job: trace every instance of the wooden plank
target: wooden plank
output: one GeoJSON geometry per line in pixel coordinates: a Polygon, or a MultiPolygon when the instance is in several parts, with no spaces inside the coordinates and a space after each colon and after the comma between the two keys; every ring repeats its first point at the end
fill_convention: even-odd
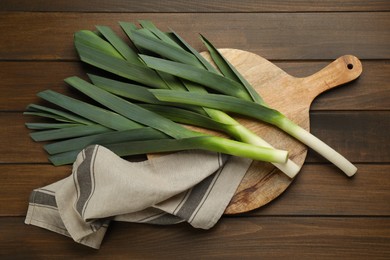
{"type": "Polygon", "coordinates": [[[92,73],[102,75],[107,75],[99,71],[99,72],[92,67],[80,62],[0,62],[0,76],[3,80],[0,89],[3,93],[0,99],[0,110],[13,111],[24,111],[27,105],[31,103],[38,103],[42,101],[35,95],[38,93],[47,89],[51,89],[64,94],[82,99],[83,95],[78,92],[67,85],[63,80],[68,77],[73,76],[78,76],[82,78],[87,79],[86,73],[92,73]]]}
{"type": "Polygon", "coordinates": [[[267,205],[250,213],[257,216],[278,215],[304,215],[339,216],[343,215],[348,216],[354,215],[373,216],[390,216],[390,195],[388,191],[390,188],[390,181],[387,174],[390,170],[390,165],[362,164],[357,164],[358,171],[353,178],[348,178],[338,171],[331,165],[326,165],[306,164],[289,188],[278,198],[267,205]]]}
{"type": "Polygon", "coordinates": [[[0,122],[4,125],[0,129],[0,133],[1,137],[0,142],[3,148],[2,147],[0,158],[0,163],[8,163],[23,162],[34,163],[43,162],[48,163],[47,156],[42,147],[44,143],[35,143],[29,136],[29,131],[24,125],[27,119],[20,113],[1,113],[0,122]]]}
{"type": "Polygon", "coordinates": [[[248,0],[236,1],[216,0],[212,1],[204,0],[199,0],[195,2],[180,0],[163,1],[159,0],[139,1],[113,0],[107,3],[98,0],[94,0],[86,2],[82,1],[53,1],[49,2],[42,0],[29,1],[27,0],[20,0],[16,2],[11,0],[2,0],[2,4],[0,7],[0,11],[43,11],[80,12],[191,12],[284,12],[345,11],[386,11],[390,10],[388,2],[384,0],[369,1],[359,0],[346,0],[341,4],[336,0],[328,0],[322,1],[308,0],[296,2],[287,0],[277,1],[268,0],[262,1],[248,0]]]}
{"type": "MultiPolygon", "coordinates": [[[[242,214],[241,216],[319,216],[349,216],[353,215],[374,216],[390,216],[390,193],[390,180],[388,176],[390,165],[371,165],[358,164],[358,173],[352,178],[348,178],[329,165],[320,165],[306,164],[288,189],[277,199],[266,206],[249,213],[242,214]]],[[[71,174],[71,166],[57,167],[49,165],[19,164],[0,164],[0,175],[1,179],[0,188],[0,216],[25,216],[27,208],[29,195],[33,189],[47,185],[66,177],[71,174]]]]}
{"type": "MultiPolygon", "coordinates": [[[[85,78],[85,73],[101,73],[101,71],[95,70],[89,66],[85,66],[78,62],[33,62],[28,61],[24,62],[0,62],[0,77],[2,81],[0,88],[2,94],[0,97],[0,110],[23,111],[29,103],[38,102],[35,94],[46,89],[51,89],[71,95],[75,92],[70,90],[63,81],[64,78],[75,75],[85,78]]],[[[385,61],[363,61],[363,72],[359,79],[351,83],[347,86],[328,91],[316,98],[310,110],[390,110],[390,91],[390,74],[386,72],[390,71],[390,63],[385,61]]],[[[277,62],[274,64],[281,68],[291,75],[297,77],[304,77],[313,74],[326,66],[330,62],[277,62]]]]}
{"type": "MultiPolygon", "coordinates": [[[[346,158],[354,162],[389,162],[390,156],[390,151],[388,143],[389,138],[388,131],[390,128],[390,113],[386,111],[371,112],[364,111],[353,113],[344,112],[340,113],[324,112],[314,113],[311,118],[311,132],[340,153],[346,156],[346,158]]],[[[315,162],[324,160],[310,150],[306,161],[315,162]]]]}
{"type": "Polygon", "coordinates": [[[387,259],[390,254],[390,218],[379,218],[361,217],[357,218],[287,217],[260,217],[256,218],[224,218],[213,228],[207,231],[194,229],[185,223],[173,226],[154,226],[124,223],[113,223],[99,251],[94,250],[75,243],[72,239],[37,227],[24,225],[22,218],[0,218],[0,224],[4,235],[0,237],[0,256],[24,259],[33,257],[38,258],[102,258],[151,259],[149,258],[172,259],[190,258],[197,259],[201,258],[258,259],[268,258],[321,259],[387,259]]]}
{"type": "Polygon", "coordinates": [[[205,50],[198,38],[198,33],[202,33],[207,37],[219,48],[232,48],[241,49],[256,53],[273,60],[310,59],[333,59],[346,54],[353,54],[361,59],[390,59],[390,12],[303,13],[214,13],[210,14],[204,13],[182,13],[174,14],[170,13],[154,14],[117,13],[113,14],[103,13],[35,13],[23,12],[19,13],[5,12],[0,16],[0,34],[12,40],[3,41],[0,51],[0,60],[76,60],[76,55],[72,42],[72,36],[75,31],[82,29],[93,29],[96,24],[112,26],[118,31],[117,21],[132,21],[140,19],[149,19],[155,22],[161,29],[166,30],[170,27],[180,34],[199,50],[205,50]]]}
{"type": "Polygon", "coordinates": [[[29,196],[32,190],[36,188],[45,186],[55,182],[68,176],[71,174],[71,166],[54,167],[54,166],[46,164],[39,165],[35,164],[9,164],[1,165],[0,163],[0,175],[2,180],[0,184],[0,216],[22,216],[26,214],[27,210],[29,196]]]}
{"type": "MultiPolygon", "coordinates": [[[[385,130],[390,129],[390,114],[388,111],[370,112],[366,111],[360,112],[350,112],[313,112],[311,115],[311,132],[352,161],[355,162],[389,162],[390,154],[388,147],[388,134],[385,130]]],[[[0,128],[0,135],[3,137],[0,140],[0,162],[5,163],[18,163],[22,162],[35,163],[43,163],[47,162],[47,156],[42,147],[43,143],[35,143],[28,137],[29,130],[25,128],[24,123],[35,121],[30,117],[25,117],[20,113],[12,113],[2,112],[0,115],[0,125],[8,126],[0,128]]],[[[309,150],[309,154],[305,162],[324,162],[324,160],[309,150]]]]}

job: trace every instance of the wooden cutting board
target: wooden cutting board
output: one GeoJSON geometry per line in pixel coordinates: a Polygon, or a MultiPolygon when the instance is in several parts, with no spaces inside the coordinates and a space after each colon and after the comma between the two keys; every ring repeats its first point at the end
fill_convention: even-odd
{"type": "MultiPolygon", "coordinates": [[[[251,84],[260,94],[269,106],[278,110],[303,128],[309,131],[309,112],[310,106],[315,97],[327,90],[351,81],[357,78],[362,73],[362,65],[356,57],[350,55],[342,56],[315,74],[304,78],[297,78],[288,74],[264,58],[249,52],[232,49],[220,49],[221,52],[251,84]]],[[[254,161],[251,165],[226,210],[224,214],[233,214],[245,212],[261,207],[279,196],[293,181],[270,163],[254,161]]],[[[299,142],[285,134],[276,128],[247,118],[236,118],[243,124],[276,148],[288,150],[291,158],[297,165],[302,166],[306,158],[307,148],[299,142]]],[[[210,59],[207,53],[202,53],[206,58],[210,59]]]]}

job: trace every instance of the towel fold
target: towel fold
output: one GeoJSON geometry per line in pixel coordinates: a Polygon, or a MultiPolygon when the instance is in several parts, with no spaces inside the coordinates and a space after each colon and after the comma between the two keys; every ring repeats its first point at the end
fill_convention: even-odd
{"type": "Polygon", "coordinates": [[[69,177],[47,186],[33,190],[31,194],[25,223],[35,225],[70,237],[77,242],[95,248],[99,248],[110,222],[119,221],[166,225],[179,223],[185,221],[197,228],[208,229],[214,226],[222,215],[251,163],[251,160],[210,152],[194,150],[176,153],[140,162],[129,162],[119,157],[105,147],[98,145],[86,147],[79,155],[73,165],[72,173],[69,177]]]}

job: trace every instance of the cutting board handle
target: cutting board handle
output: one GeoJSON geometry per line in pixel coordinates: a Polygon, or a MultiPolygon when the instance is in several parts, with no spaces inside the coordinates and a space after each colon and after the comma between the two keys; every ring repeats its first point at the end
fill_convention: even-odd
{"type": "Polygon", "coordinates": [[[310,76],[303,79],[306,84],[301,85],[310,86],[307,93],[312,93],[313,98],[319,94],[327,90],[335,87],[349,82],[359,77],[362,72],[362,65],[359,59],[352,55],[345,55],[340,57],[321,70],[314,74],[310,76]]]}

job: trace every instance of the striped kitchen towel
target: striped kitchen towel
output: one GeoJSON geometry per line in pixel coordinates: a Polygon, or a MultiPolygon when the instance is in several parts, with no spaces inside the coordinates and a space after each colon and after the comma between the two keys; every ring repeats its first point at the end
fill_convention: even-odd
{"type": "Polygon", "coordinates": [[[185,221],[194,227],[208,229],[214,226],[222,215],[251,163],[251,160],[235,157],[231,157],[217,153],[193,150],[176,153],[140,162],[129,162],[119,157],[104,147],[97,144],[86,148],[78,156],[73,166],[72,174],[68,177],[50,185],[36,189],[31,194],[25,223],[35,225],[70,237],[77,242],[95,248],[99,248],[110,222],[115,221],[120,221],[155,224],[173,224],[185,221]]]}

